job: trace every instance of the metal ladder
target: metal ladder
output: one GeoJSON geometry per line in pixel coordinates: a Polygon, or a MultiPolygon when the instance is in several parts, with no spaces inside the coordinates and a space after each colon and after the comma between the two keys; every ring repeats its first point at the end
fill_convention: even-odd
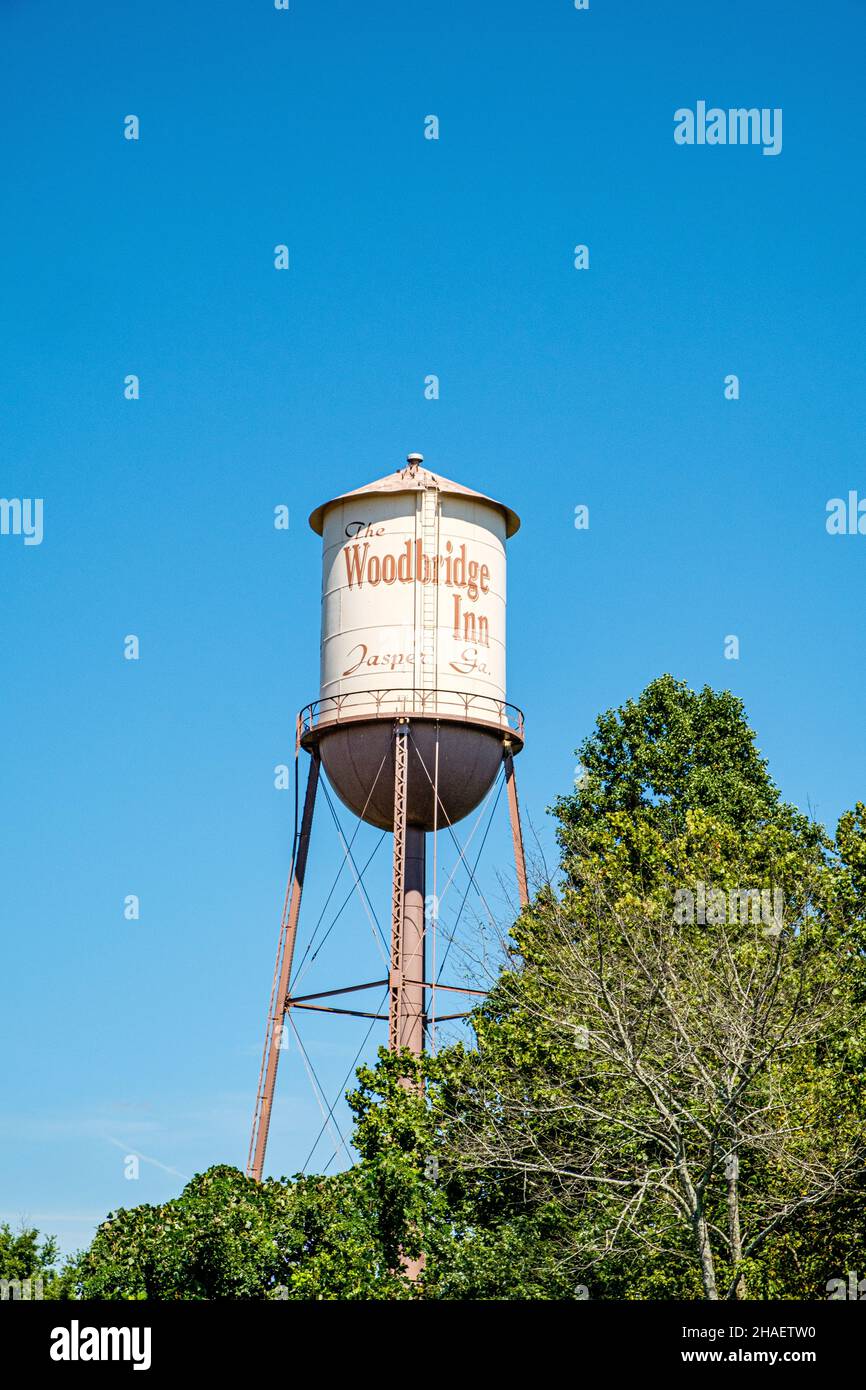
{"type": "Polygon", "coordinates": [[[415,635],[421,639],[416,644],[416,650],[420,655],[416,685],[424,693],[435,691],[437,683],[437,669],[438,584],[433,583],[433,567],[439,544],[439,493],[437,488],[425,488],[419,493],[418,506],[418,522],[420,534],[422,555],[427,558],[430,571],[430,582],[426,584],[420,582],[422,576],[418,575],[420,594],[417,608],[419,632],[415,635]]]}

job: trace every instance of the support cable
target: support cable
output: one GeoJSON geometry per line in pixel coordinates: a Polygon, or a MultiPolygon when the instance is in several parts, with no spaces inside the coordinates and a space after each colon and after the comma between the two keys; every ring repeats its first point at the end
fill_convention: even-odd
{"type": "MultiPolygon", "coordinates": [[[[348,849],[344,851],[344,856],[322,909],[306,949],[297,970],[302,970],[315,942],[317,934],[323,920],[332,896],[335,891],[352,846],[359,831],[360,827],[382,771],[387,755],[387,751],[381,760],[360,817],[348,845],[348,849]]],[[[312,963],[337,921],[340,915],[355,891],[354,885],[327,931],[323,940],[311,959],[312,963]]],[[[387,832],[382,832],[381,838],[366,862],[362,871],[362,875],[367,869],[387,832]]],[[[328,795],[327,785],[323,778],[321,784],[333,816],[336,820],[335,814],[328,795]]],[[[339,825],[338,826],[338,834],[342,837],[339,825]]]]}
{"type": "Polygon", "coordinates": [[[326,784],[323,789],[339,837],[352,868],[355,878],[355,887],[359,893],[370,924],[374,939],[383,957],[383,963],[387,966],[388,962],[387,953],[387,943],[378,920],[370,902],[366,889],[358,873],[357,866],[351,851],[351,847],[347,844],[326,784]]]}
{"type": "MultiPolygon", "coordinates": [[[[333,1108],[326,1112],[323,1090],[310,1060],[309,1059],[293,1019],[289,1010],[288,1015],[290,1023],[299,1047],[308,1075],[326,1124],[330,1127],[333,1108]]],[[[338,1142],[343,1148],[351,1165],[353,1161],[339,1128],[334,1121],[334,1129],[338,1142]]]]}
{"type": "Polygon", "coordinates": [[[481,823],[492,796],[496,783],[494,782],[481,805],[471,830],[463,847],[463,853],[458,858],[449,875],[442,893],[442,901],[453,883],[461,863],[465,857],[481,823]]]}
{"type": "MultiPolygon", "coordinates": [[[[464,852],[459,843],[453,829],[452,824],[442,803],[437,794],[437,798],[442,809],[443,815],[446,821],[451,838],[458,852],[460,860],[465,862],[464,852]]],[[[418,758],[432,788],[433,786],[433,781],[427,768],[422,755],[414,738],[410,725],[409,733],[413,743],[418,758]]],[[[480,898],[486,909],[492,925],[495,926],[495,919],[488,903],[483,893],[476,882],[475,886],[480,898]]],[[[468,863],[466,867],[472,878],[472,870],[468,868],[468,863]]],[[[488,797],[492,793],[494,782],[491,787],[488,797]]],[[[482,805],[479,821],[484,809],[482,805]]]]}
{"type": "Polygon", "coordinates": [[[500,780],[499,787],[476,858],[474,868],[470,876],[470,881],[467,885],[442,961],[440,969],[440,976],[445,967],[450,949],[456,937],[461,916],[467,900],[470,888],[474,883],[474,869],[477,869],[493,820],[504,782],[500,780]]]}
{"type": "MultiPolygon", "coordinates": [[[[325,909],[323,909],[316,927],[302,959],[295,977],[294,986],[298,985],[305,974],[312,965],[323,948],[345,909],[354,896],[356,890],[353,884],[314,952],[310,953],[315,940],[316,934],[323,918],[325,909]]],[[[375,856],[378,852],[388,832],[383,831],[374,848],[362,867],[361,874],[365,874],[375,856]]]]}
{"type": "MultiPolygon", "coordinates": [[[[375,1019],[370,1024],[333,1102],[328,1112],[328,1117],[332,1116],[350,1078],[356,1068],[361,1054],[366,1046],[375,1024],[375,1019]]],[[[327,1127],[327,1122],[325,1120],[301,1169],[302,1174],[304,1174],[327,1127]]],[[[388,992],[387,987],[377,1007],[380,1011],[387,999],[388,992]]]]}

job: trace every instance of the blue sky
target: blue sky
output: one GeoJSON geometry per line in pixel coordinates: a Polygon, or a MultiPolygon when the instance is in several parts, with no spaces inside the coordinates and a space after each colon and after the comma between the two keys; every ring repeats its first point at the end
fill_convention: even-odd
{"type": "MultiPolygon", "coordinates": [[[[295,711],[317,695],[319,540],[305,525],[314,504],[397,468],[413,449],[435,470],[508,501],[524,522],[509,551],[509,697],[527,711],[528,744],[518,763],[522,803],[548,853],[553,840],[545,808],[573,782],[576,746],[601,710],[623,702],[663,671],[740,694],[784,795],[830,823],[866,792],[863,720],[865,536],[828,536],[826,501],[866,487],[862,431],[864,346],[862,4],[595,0],[581,13],[568,0],[292,1],[287,13],[262,0],[76,6],[7,0],[0,11],[2,81],[2,496],[45,499],[43,544],[0,535],[3,756],[0,1219],[27,1218],[75,1249],[109,1209],[176,1195],[186,1177],[218,1161],[244,1164],[291,832],[292,793],[273,789],[273,766],[291,760],[295,711]],[[673,112],[697,104],[783,108],[783,150],[675,145],[673,112]],[[124,1179],[124,1156],[145,1154],[137,1182],[124,1179]],[[275,244],[290,246],[291,270],[273,270],[275,244]],[[140,636],[141,660],[123,660],[125,634],[140,636]],[[273,507],[291,507],[290,531],[273,530],[273,507]],[[140,896],[141,921],[124,920],[124,897],[140,896]],[[573,269],[575,244],[590,246],[590,270],[573,269]],[[141,399],[124,400],[126,374],[140,375],[141,399]],[[123,139],[125,115],[140,116],[140,140],[123,139]],[[426,374],[440,375],[440,400],[424,400],[426,374]],[[723,659],[725,635],[740,637],[740,660],[723,659]],[[440,117],[440,140],[423,139],[426,115],[440,117]],[[575,505],[590,506],[589,530],[573,528],[575,505]],[[723,398],[727,374],[740,376],[740,400],[723,398]]],[[[288,1174],[302,1165],[322,1122],[294,1039],[282,1063],[267,1167],[288,1174]]],[[[369,923],[351,902],[307,978],[310,988],[379,974],[369,923]]],[[[301,1036],[330,1100],[350,1066],[367,1026],[306,1016],[301,1036]]],[[[317,921],[341,855],[326,806],[320,806],[304,921],[317,921]]],[[[505,916],[510,843],[501,801],[486,845],[481,878],[493,910],[505,916]]],[[[375,859],[370,895],[387,924],[387,845],[375,859]]],[[[355,845],[363,859],[377,838],[363,829],[355,845]]],[[[460,907],[460,874],[443,918],[460,907]]],[[[313,1168],[338,1146],[322,1141],[313,1168]]]]}

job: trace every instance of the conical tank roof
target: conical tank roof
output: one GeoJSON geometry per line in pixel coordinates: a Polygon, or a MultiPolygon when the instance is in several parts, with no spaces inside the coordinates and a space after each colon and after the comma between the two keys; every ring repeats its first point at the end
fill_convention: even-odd
{"type": "Polygon", "coordinates": [[[506,520],[506,535],[509,539],[519,529],[520,519],[512,509],[486,495],[423,468],[423,459],[421,455],[409,455],[406,466],[382,478],[333,498],[314,509],[309,518],[310,527],[319,535],[323,534],[324,515],[329,507],[346,499],[369,495],[408,493],[434,488],[445,494],[480,500],[500,510],[506,520]]]}

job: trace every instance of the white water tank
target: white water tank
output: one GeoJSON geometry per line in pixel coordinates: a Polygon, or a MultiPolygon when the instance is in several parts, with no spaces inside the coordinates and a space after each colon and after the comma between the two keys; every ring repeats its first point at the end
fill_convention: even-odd
{"type": "Polygon", "coordinates": [[[507,506],[424,469],[420,456],[410,455],[406,468],[323,504],[310,515],[310,526],[323,537],[321,666],[320,699],[305,712],[304,743],[318,742],[328,776],[347,805],[372,823],[391,828],[393,780],[389,741],[396,717],[411,716],[416,760],[413,777],[412,819],[430,829],[434,814],[429,765],[438,767],[441,825],[443,810],[452,824],[476,806],[491,785],[501,760],[504,738],[516,753],[522,746],[522,717],[506,700],[506,540],[518,530],[520,520],[507,506]],[[369,788],[383,758],[379,787],[369,788]]]}

